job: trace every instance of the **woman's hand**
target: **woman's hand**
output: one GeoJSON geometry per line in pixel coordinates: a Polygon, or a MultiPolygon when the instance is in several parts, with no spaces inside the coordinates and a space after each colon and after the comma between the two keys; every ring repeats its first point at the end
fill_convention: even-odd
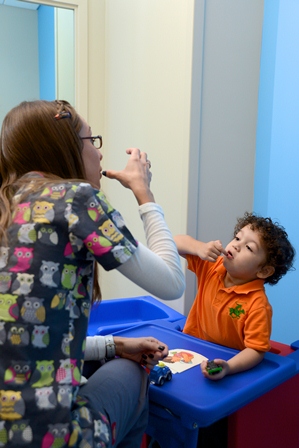
{"type": "Polygon", "coordinates": [[[131,189],[137,200],[139,205],[148,202],[155,202],[154,197],[150,189],[150,185],[152,174],[150,171],[151,165],[150,160],[147,160],[147,155],[145,152],[141,152],[138,148],[130,148],[125,151],[130,155],[130,157],[126,166],[123,170],[119,171],[109,170],[103,171],[104,175],[109,178],[118,180],[125,188],[131,189]]]}
{"type": "Polygon", "coordinates": [[[165,358],[168,354],[168,346],[155,338],[151,337],[131,338],[127,338],[114,336],[114,341],[116,348],[116,356],[132,360],[141,364],[151,369],[161,360],[165,358]]]}

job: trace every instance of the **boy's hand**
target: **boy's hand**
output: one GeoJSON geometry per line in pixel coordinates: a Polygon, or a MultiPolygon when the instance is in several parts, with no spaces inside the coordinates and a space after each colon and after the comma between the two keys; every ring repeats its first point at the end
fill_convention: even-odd
{"type": "Polygon", "coordinates": [[[207,243],[201,243],[198,249],[198,253],[197,255],[203,260],[214,262],[218,259],[217,258],[223,254],[224,254],[226,257],[227,253],[220,240],[214,240],[216,241],[211,241],[207,243]]]}
{"type": "Polygon", "coordinates": [[[220,240],[211,241],[206,243],[198,240],[188,235],[176,235],[174,238],[178,251],[180,255],[186,258],[186,255],[193,255],[197,256],[206,261],[215,262],[219,256],[223,255],[227,256],[228,254],[222,244],[220,240]]]}
{"type": "Polygon", "coordinates": [[[223,360],[219,359],[215,359],[214,362],[218,365],[222,367],[221,371],[212,375],[208,373],[207,367],[208,361],[202,361],[201,364],[201,370],[204,377],[214,381],[217,381],[221,379],[226,376],[229,372],[229,366],[227,362],[223,360]]]}
{"type": "Polygon", "coordinates": [[[210,375],[206,369],[207,365],[207,361],[203,361],[201,364],[201,369],[204,376],[205,377],[211,380],[215,380],[216,381],[221,379],[227,375],[235,374],[236,373],[245,371],[254,367],[260,363],[264,359],[265,352],[260,352],[256,350],[247,347],[239,352],[234,356],[227,361],[219,359],[214,359],[215,363],[222,367],[222,371],[214,375],[210,375]]]}

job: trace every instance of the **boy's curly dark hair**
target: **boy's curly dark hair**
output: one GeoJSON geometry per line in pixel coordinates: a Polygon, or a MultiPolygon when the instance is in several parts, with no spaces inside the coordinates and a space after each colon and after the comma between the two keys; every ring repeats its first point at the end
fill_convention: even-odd
{"type": "Polygon", "coordinates": [[[295,255],[295,250],[288,239],[288,235],[283,227],[276,222],[273,222],[268,216],[267,218],[261,217],[254,213],[246,212],[242,218],[238,218],[234,231],[234,236],[245,226],[249,225],[252,230],[259,232],[263,246],[266,252],[266,265],[274,266],[275,270],[272,275],[265,279],[265,283],[269,283],[271,285],[275,285],[289,270],[293,269],[293,263],[295,255]]]}

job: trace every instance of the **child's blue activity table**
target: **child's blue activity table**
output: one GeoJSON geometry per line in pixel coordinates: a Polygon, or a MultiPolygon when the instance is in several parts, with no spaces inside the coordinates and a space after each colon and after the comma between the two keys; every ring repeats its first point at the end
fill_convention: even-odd
{"type": "MultiPolygon", "coordinates": [[[[201,373],[200,366],[196,366],[182,373],[173,375],[172,381],[165,383],[162,387],[150,385],[150,416],[147,434],[156,439],[162,448],[195,448],[197,443],[198,428],[207,426],[224,417],[236,411],[297,374],[299,370],[299,349],[291,355],[285,357],[270,353],[266,354],[264,360],[255,368],[245,372],[226,377],[220,381],[215,382],[204,378],[201,373]]],[[[169,324],[152,322],[138,325],[123,330],[114,334],[130,337],[153,336],[166,343],[170,349],[188,349],[201,354],[210,359],[218,358],[229,359],[237,352],[235,350],[209,343],[179,332],[169,324]]]]}
{"type": "MultiPolygon", "coordinates": [[[[197,444],[198,428],[210,425],[217,420],[228,415],[228,448],[277,448],[283,446],[299,447],[299,340],[290,346],[271,341],[275,354],[267,353],[263,362],[252,370],[225,378],[218,382],[209,381],[202,376],[199,365],[183,373],[174,375],[172,381],[161,386],[150,385],[150,415],[147,433],[159,442],[161,448],[195,448],[197,444]]],[[[151,296],[141,296],[130,298],[108,300],[92,307],[88,330],[89,335],[114,333],[126,336],[154,336],[167,343],[170,349],[177,348],[188,349],[200,353],[209,358],[219,358],[228,359],[237,351],[208,343],[181,333],[185,323],[186,317],[151,296]]]]}
{"type": "Polygon", "coordinates": [[[140,296],[132,298],[121,298],[103,301],[99,304],[94,304],[91,310],[88,328],[88,335],[106,335],[142,323],[154,321],[174,323],[175,329],[182,330],[185,323],[186,317],[158,300],[151,296],[140,296]]]}

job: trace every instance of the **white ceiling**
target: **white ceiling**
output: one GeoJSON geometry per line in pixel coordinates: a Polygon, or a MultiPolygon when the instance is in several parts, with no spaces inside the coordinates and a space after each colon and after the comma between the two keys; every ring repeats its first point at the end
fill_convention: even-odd
{"type": "Polygon", "coordinates": [[[0,0],[0,4],[2,4],[8,6],[12,6],[26,9],[30,9],[34,10],[38,9],[39,5],[34,3],[31,3],[19,0],[0,0]]]}

